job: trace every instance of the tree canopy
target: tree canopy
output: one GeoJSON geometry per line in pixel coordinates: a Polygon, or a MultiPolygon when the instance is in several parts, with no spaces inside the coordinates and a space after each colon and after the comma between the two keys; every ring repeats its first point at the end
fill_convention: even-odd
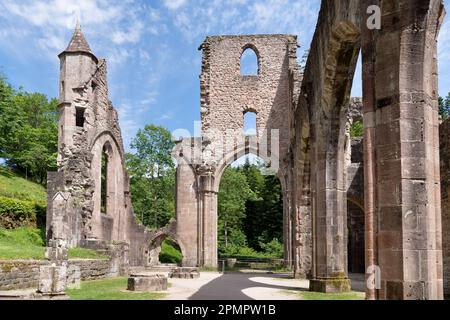
{"type": "Polygon", "coordinates": [[[175,215],[175,164],[171,156],[171,152],[174,146],[170,132],[166,129],[162,127],[153,125],[148,125],[143,129],[138,131],[136,137],[132,140],[131,145],[132,153],[126,154],[126,165],[131,177],[131,183],[130,187],[132,198],[133,207],[136,215],[144,225],[153,228],[160,228],[167,224],[175,215]]]}
{"type": "Polygon", "coordinates": [[[45,95],[38,93],[27,93],[23,89],[15,90],[9,85],[4,77],[0,75],[0,157],[5,159],[8,166],[43,184],[46,179],[47,171],[56,170],[56,164],[58,133],[57,125],[58,117],[58,103],[57,99],[53,99],[49,100],[45,95]]]}
{"type": "Polygon", "coordinates": [[[258,251],[271,256],[280,256],[282,252],[282,233],[283,213],[281,187],[278,177],[271,175],[263,175],[260,171],[264,169],[262,164],[251,164],[247,161],[243,166],[236,168],[227,168],[222,178],[219,191],[218,206],[218,230],[219,252],[224,255],[256,255],[258,251]]]}

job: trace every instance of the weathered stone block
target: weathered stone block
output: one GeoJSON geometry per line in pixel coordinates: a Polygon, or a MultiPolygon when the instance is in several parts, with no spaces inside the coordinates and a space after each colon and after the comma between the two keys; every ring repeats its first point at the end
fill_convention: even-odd
{"type": "Polygon", "coordinates": [[[199,274],[198,268],[192,267],[179,267],[172,271],[169,276],[171,278],[178,278],[191,279],[195,279],[200,277],[200,272],[199,274]]]}
{"type": "Polygon", "coordinates": [[[67,268],[64,266],[40,266],[40,273],[38,292],[44,294],[51,295],[64,294],[66,287],[67,268]]]}
{"type": "Polygon", "coordinates": [[[132,291],[140,291],[144,292],[149,291],[165,291],[168,287],[168,283],[167,278],[163,275],[158,274],[156,275],[131,275],[128,279],[128,285],[127,290],[132,291]]]}
{"type": "Polygon", "coordinates": [[[351,289],[351,283],[350,279],[346,278],[330,278],[326,279],[314,279],[310,280],[310,291],[316,292],[329,293],[336,293],[349,292],[351,289]]]}

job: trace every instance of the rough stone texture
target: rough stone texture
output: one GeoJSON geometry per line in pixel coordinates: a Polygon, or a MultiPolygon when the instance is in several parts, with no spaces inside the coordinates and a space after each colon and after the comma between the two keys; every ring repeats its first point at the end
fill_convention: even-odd
{"type": "Polygon", "coordinates": [[[444,11],[442,2],[437,0],[415,1],[378,1],[364,0],[360,3],[366,7],[370,4],[380,4],[382,9],[382,29],[375,31],[366,28],[363,20],[361,24],[362,44],[365,137],[364,141],[366,237],[366,266],[378,265],[381,272],[381,290],[368,289],[367,294],[368,299],[443,299],[443,293],[439,156],[437,77],[437,38],[444,11]]]}
{"type": "MultiPolygon", "coordinates": [[[[109,99],[106,61],[95,56],[92,52],[78,25],[67,49],[59,55],[61,61],[58,160],[58,172],[48,173],[47,242],[57,239],[72,247],[76,246],[97,249],[104,249],[111,243],[127,245],[126,265],[146,265],[154,263],[151,253],[158,249],[152,246],[155,237],[161,237],[161,230],[156,232],[147,230],[143,226],[136,223],[129,195],[129,179],[124,166],[124,151],[117,113],[109,99]],[[101,212],[101,161],[103,153],[107,159],[106,212],[101,212]]],[[[166,228],[168,232],[174,228],[173,224],[166,228]]]]}
{"type": "MultiPolygon", "coordinates": [[[[345,150],[346,146],[345,127],[340,119],[343,107],[347,104],[359,51],[362,47],[363,69],[365,138],[364,139],[366,266],[379,266],[381,270],[381,290],[367,290],[368,299],[442,299],[442,272],[439,173],[438,167],[436,39],[443,14],[442,1],[330,1],[324,0],[302,80],[301,93],[295,107],[291,138],[294,189],[297,196],[293,198],[297,238],[302,235],[301,221],[311,214],[312,244],[311,274],[314,280],[311,289],[319,288],[314,283],[327,281],[347,272],[347,228],[345,150]],[[365,16],[360,15],[371,4],[379,5],[382,10],[382,30],[371,30],[367,28],[365,16]]],[[[305,249],[301,242],[296,244],[300,261],[297,267],[300,273],[305,271],[301,258],[305,249]]]]}
{"type": "Polygon", "coordinates": [[[450,226],[450,137],[450,120],[447,120],[441,124],[439,128],[440,140],[440,163],[441,185],[441,198],[442,220],[442,231],[443,229],[442,238],[443,262],[444,293],[446,296],[450,296],[450,226]]]}
{"type": "Polygon", "coordinates": [[[200,273],[198,269],[199,268],[187,267],[178,267],[180,268],[176,268],[170,273],[169,277],[172,278],[192,279],[195,279],[200,277],[200,273]]]}
{"type": "MultiPolygon", "coordinates": [[[[221,36],[207,37],[200,48],[203,54],[202,73],[200,78],[202,131],[201,138],[189,138],[179,142],[174,153],[178,163],[177,178],[177,234],[182,243],[189,245],[183,253],[183,265],[217,267],[217,195],[221,177],[225,169],[235,160],[248,153],[252,153],[261,157],[280,178],[283,187],[287,192],[284,178],[286,169],[280,166],[280,156],[287,153],[289,142],[288,122],[294,89],[298,84],[298,67],[296,59],[297,37],[288,35],[246,35],[244,36],[221,36]],[[258,58],[258,74],[253,76],[241,76],[240,67],[241,54],[248,48],[253,49],[258,58]],[[244,116],[245,112],[255,112],[257,131],[256,136],[244,136],[244,116]]],[[[291,222],[285,217],[285,226],[291,222]]]]}
{"type": "Polygon", "coordinates": [[[9,261],[0,261],[0,290],[11,290],[31,288],[37,288],[39,283],[39,268],[42,266],[48,265],[49,262],[44,260],[40,261],[30,260],[13,260],[9,261]]]}
{"type": "MultiPolygon", "coordinates": [[[[0,262],[0,290],[14,290],[32,288],[37,288],[39,285],[40,278],[47,280],[53,278],[50,276],[40,277],[40,269],[44,272],[43,276],[51,274],[49,267],[51,267],[51,262],[46,260],[6,260],[0,262]]],[[[95,259],[75,259],[69,260],[66,269],[66,278],[74,279],[74,272],[80,271],[81,280],[93,280],[116,276],[122,276],[126,273],[118,273],[114,259],[103,260],[95,259]]]]}
{"type": "Polygon", "coordinates": [[[66,288],[67,270],[67,266],[58,266],[50,265],[48,266],[41,266],[39,269],[39,279],[38,288],[37,292],[44,295],[57,295],[64,294],[66,288]]]}
{"type": "Polygon", "coordinates": [[[128,279],[128,285],[127,290],[131,291],[148,292],[159,291],[163,291],[167,290],[168,286],[168,280],[166,276],[162,275],[131,275],[128,279]]]}
{"type": "Polygon", "coordinates": [[[365,213],[364,229],[365,267],[381,267],[381,288],[367,290],[367,299],[441,299],[443,295],[443,273],[437,93],[437,58],[436,41],[444,13],[442,0],[323,0],[304,73],[299,73],[296,56],[297,38],[289,35],[223,36],[208,37],[200,47],[203,57],[200,81],[202,129],[200,137],[183,139],[177,143],[174,156],[177,160],[176,220],[161,230],[152,232],[135,223],[129,196],[129,182],[123,164],[123,149],[117,115],[108,98],[105,61],[97,59],[84,43],[78,27],[74,39],[76,49],[61,53],[61,95],[58,173],[49,176],[48,238],[67,242],[71,245],[98,246],[117,241],[129,244],[129,264],[145,266],[157,263],[158,246],[166,235],[173,236],[183,251],[183,266],[217,266],[217,195],[221,177],[227,166],[244,154],[253,153],[260,156],[279,177],[283,188],[285,257],[286,265],[293,265],[296,277],[311,277],[311,290],[327,291],[349,291],[348,268],[348,225],[359,230],[350,239],[352,254],[361,254],[362,205],[365,213]],[[357,114],[354,107],[362,103],[350,99],[351,86],[360,50],[363,64],[364,174],[362,178],[360,146],[347,135],[349,126],[357,114]],[[100,161],[103,150],[109,159],[107,214],[100,213],[100,161]],[[251,47],[258,56],[259,70],[257,76],[242,76],[239,71],[241,53],[251,47]],[[367,28],[365,9],[374,3],[382,9],[382,29],[372,30],[367,28]],[[243,132],[243,116],[244,112],[257,112],[257,135],[246,137],[243,132]],[[84,110],[85,123],[82,128],[76,126],[76,110],[84,110]]]}

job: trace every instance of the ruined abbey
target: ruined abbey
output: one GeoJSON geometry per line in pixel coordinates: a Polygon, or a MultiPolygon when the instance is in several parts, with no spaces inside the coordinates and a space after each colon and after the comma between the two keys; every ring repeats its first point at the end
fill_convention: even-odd
{"type": "Polygon", "coordinates": [[[95,56],[78,26],[66,50],[61,53],[58,171],[48,175],[47,239],[50,247],[61,248],[77,246],[108,250],[117,257],[119,272],[126,273],[128,267],[157,265],[161,242],[168,235],[179,244],[183,255],[183,266],[217,267],[217,199],[221,176],[228,166],[243,155],[251,153],[259,156],[280,179],[283,190],[285,264],[293,268],[295,276],[310,279],[310,291],[340,292],[350,290],[349,271],[365,273],[368,281],[366,299],[441,299],[450,292],[450,143],[450,122],[440,123],[438,112],[437,38],[445,13],[441,0],[323,0],[305,69],[299,68],[297,56],[298,40],[295,35],[258,35],[208,36],[201,45],[200,107],[202,135],[178,140],[172,156],[177,160],[176,193],[176,219],[160,230],[149,230],[136,222],[131,202],[118,114],[109,99],[106,61],[95,56]],[[257,54],[259,72],[253,76],[241,76],[240,70],[241,53],[250,48],[257,54]],[[362,53],[363,99],[349,97],[359,53],[362,53]],[[368,28],[366,10],[371,4],[381,7],[381,29],[368,28]],[[257,116],[257,135],[248,137],[243,132],[243,115],[253,111],[257,116]],[[348,130],[353,122],[360,119],[364,121],[364,138],[352,139],[348,130]],[[101,200],[101,174],[107,175],[105,203],[101,200]],[[106,159],[106,172],[102,173],[102,158],[106,159]]]}

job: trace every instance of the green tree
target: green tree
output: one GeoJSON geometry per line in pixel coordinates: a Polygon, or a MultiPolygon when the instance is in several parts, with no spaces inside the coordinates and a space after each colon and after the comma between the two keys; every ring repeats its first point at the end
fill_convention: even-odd
{"type": "Polygon", "coordinates": [[[5,158],[6,152],[5,148],[8,142],[8,134],[11,130],[10,126],[14,126],[14,122],[12,123],[7,120],[13,120],[13,118],[8,114],[15,109],[11,108],[13,97],[14,91],[12,87],[7,83],[5,77],[0,73],[0,157],[5,158]]]}
{"type": "Polygon", "coordinates": [[[219,250],[223,251],[225,247],[231,244],[236,245],[245,246],[246,244],[245,234],[243,232],[243,220],[245,217],[245,205],[247,200],[256,198],[255,194],[251,189],[248,183],[245,175],[241,170],[233,168],[228,168],[224,173],[221,180],[218,198],[218,228],[219,250]]]}
{"type": "Polygon", "coordinates": [[[246,210],[243,229],[248,241],[248,245],[252,248],[259,251],[263,249],[263,244],[269,243],[275,238],[282,242],[282,232],[283,210],[282,202],[281,185],[278,178],[272,175],[262,175],[261,170],[263,169],[261,165],[245,165],[242,169],[251,185],[253,185],[257,194],[257,198],[249,199],[246,203],[246,210]]]}
{"type": "Polygon", "coordinates": [[[439,97],[439,115],[441,116],[442,120],[445,120],[449,118],[450,116],[450,92],[447,97],[445,99],[441,97],[439,97]]]}
{"type": "Polygon", "coordinates": [[[143,130],[139,130],[136,136],[131,143],[131,147],[134,152],[126,155],[126,165],[131,177],[131,191],[133,207],[136,215],[141,221],[145,225],[152,228],[158,228],[167,224],[175,215],[175,165],[171,156],[171,152],[174,146],[170,132],[165,128],[153,125],[147,125],[143,130]]]}
{"type": "Polygon", "coordinates": [[[364,130],[363,121],[359,120],[357,121],[355,121],[350,128],[350,135],[352,138],[363,137],[364,134],[364,130]]]}
{"type": "Polygon", "coordinates": [[[58,103],[56,99],[49,100],[45,95],[37,93],[27,93],[21,89],[16,93],[11,86],[7,84],[5,78],[1,76],[0,81],[0,133],[1,137],[0,144],[0,157],[6,159],[7,165],[26,174],[26,176],[31,178],[41,183],[45,183],[47,171],[56,169],[57,144],[58,136],[57,122],[58,118],[58,103]]]}

